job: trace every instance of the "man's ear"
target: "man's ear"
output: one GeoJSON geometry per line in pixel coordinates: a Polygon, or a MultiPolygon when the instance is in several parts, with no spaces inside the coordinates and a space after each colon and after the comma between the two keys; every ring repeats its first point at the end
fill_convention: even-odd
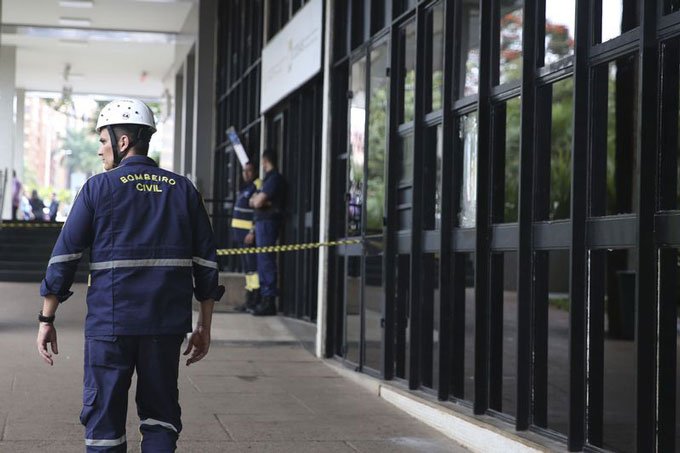
{"type": "Polygon", "coordinates": [[[122,134],[118,141],[118,146],[119,150],[121,153],[127,151],[130,144],[130,142],[129,138],[126,134],[122,134]]]}

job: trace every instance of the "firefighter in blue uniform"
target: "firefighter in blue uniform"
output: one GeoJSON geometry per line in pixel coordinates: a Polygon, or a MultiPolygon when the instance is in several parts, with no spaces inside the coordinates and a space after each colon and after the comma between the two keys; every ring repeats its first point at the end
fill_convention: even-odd
{"type": "MultiPolygon", "coordinates": [[[[261,157],[263,169],[265,173],[262,188],[250,198],[250,206],[256,209],[254,214],[255,224],[255,237],[257,247],[272,246],[276,244],[282,219],[285,184],[282,176],[276,169],[277,157],[275,152],[271,150],[265,150],[261,157]]],[[[277,314],[276,303],[276,298],[278,294],[277,279],[277,270],[276,253],[257,253],[257,266],[259,275],[261,300],[251,313],[256,316],[270,316],[277,314]]]]}
{"type": "MultiPolygon", "coordinates": [[[[255,177],[256,171],[253,162],[248,162],[243,167],[242,176],[244,184],[240,191],[234,208],[231,226],[232,240],[234,246],[241,248],[255,246],[255,228],[253,220],[253,209],[249,205],[249,200],[254,193],[262,187],[261,179],[255,177]]],[[[259,302],[260,285],[257,270],[257,258],[255,254],[250,253],[241,255],[242,266],[245,272],[246,286],[246,302],[234,308],[237,312],[242,312],[254,309],[259,302]]]]}
{"type": "Polygon", "coordinates": [[[87,296],[83,404],[80,420],[85,427],[85,444],[88,452],[125,452],[127,448],[125,427],[129,386],[133,372],[137,373],[137,403],[143,452],[173,452],[182,427],[177,384],[180,350],[185,334],[191,331],[192,294],[201,302],[197,325],[190,337],[184,354],[189,356],[187,365],[203,359],[210,346],[210,328],[214,301],[220,300],[225,288],[218,285],[218,269],[211,225],[200,195],[188,179],[160,168],[147,156],[149,139],[156,130],[152,112],[142,101],[121,98],[108,104],[102,110],[97,124],[101,145],[99,151],[106,171],[87,180],[75,200],[70,214],[56,242],[40,291],[44,299],[37,340],[39,354],[51,366],[58,351],[54,319],[58,305],[72,295],[70,288],[83,250],[90,248],[90,281],[87,296]]]}

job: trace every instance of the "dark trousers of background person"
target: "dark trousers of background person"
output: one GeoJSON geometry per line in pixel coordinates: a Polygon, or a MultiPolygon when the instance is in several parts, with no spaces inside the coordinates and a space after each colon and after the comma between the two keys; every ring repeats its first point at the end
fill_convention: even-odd
{"type": "MultiPolygon", "coordinates": [[[[257,253],[257,267],[259,276],[260,290],[262,298],[278,296],[277,279],[277,272],[276,253],[257,253]]],[[[256,239],[257,247],[263,247],[276,245],[279,232],[279,220],[256,220],[256,239]]]]}
{"type": "MultiPolygon", "coordinates": [[[[250,253],[241,255],[241,260],[243,271],[246,275],[246,290],[251,291],[259,289],[259,283],[257,283],[257,271],[257,258],[256,254],[250,253]]],[[[254,247],[256,244],[246,245],[244,241],[249,231],[248,229],[236,228],[232,227],[232,243],[235,248],[243,248],[254,247]]]]}
{"type": "Polygon", "coordinates": [[[19,207],[20,206],[14,206],[13,204],[12,209],[12,221],[14,221],[18,220],[17,218],[17,214],[19,207]]]}

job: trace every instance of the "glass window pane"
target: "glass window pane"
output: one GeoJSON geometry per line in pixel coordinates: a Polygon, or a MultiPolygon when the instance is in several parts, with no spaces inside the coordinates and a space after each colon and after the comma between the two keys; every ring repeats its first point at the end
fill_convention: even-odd
{"type": "Polygon", "coordinates": [[[548,428],[566,435],[568,430],[569,386],[569,320],[570,298],[569,291],[570,259],[568,250],[535,252],[535,266],[534,291],[536,300],[534,320],[536,336],[534,358],[534,423],[543,428],[548,428]]]}
{"type": "Polygon", "coordinates": [[[600,42],[604,42],[614,38],[638,26],[639,25],[638,4],[638,0],[602,0],[602,20],[601,24],[602,30],[602,34],[600,42]]]}
{"type": "Polygon", "coordinates": [[[570,215],[571,173],[572,129],[573,97],[573,79],[570,78],[552,84],[551,128],[550,135],[550,170],[548,220],[568,219],[570,215]]]}
{"type": "Polygon", "coordinates": [[[439,335],[441,328],[440,324],[439,275],[439,254],[425,254],[422,259],[420,271],[424,280],[423,289],[423,296],[420,301],[421,325],[421,346],[423,353],[420,360],[421,382],[423,386],[432,389],[439,389],[439,357],[440,339],[439,335]]]}
{"type": "Polygon", "coordinates": [[[368,128],[369,139],[368,156],[367,196],[366,204],[367,216],[366,234],[382,233],[383,229],[384,203],[385,197],[385,159],[387,132],[387,114],[389,107],[389,79],[386,74],[389,56],[387,42],[376,48],[371,52],[370,83],[370,98],[368,128]]]}
{"type": "Polygon", "coordinates": [[[405,28],[401,30],[401,40],[400,59],[402,63],[400,70],[400,89],[402,100],[400,107],[400,124],[410,122],[414,120],[415,98],[415,77],[416,55],[416,26],[413,20],[405,28]]]}
{"type": "Polygon", "coordinates": [[[680,11],[680,0],[665,0],[664,3],[664,12],[665,14],[669,14],[675,12],[680,11]]]}
{"type": "Polygon", "coordinates": [[[381,370],[382,358],[381,354],[382,350],[382,334],[383,330],[381,324],[383,314],[382,310],[384,297],[384,291],[382,278],[383,260],[382,254],[378,256],[365,257],[365,288],[364,296],[365,306],[364,313],[366,330],[365,335],[365,365],[375,370],[381,370]]]}
{"type": "Polygon", "coordinates": [[[345,284],[345,292],[346,296],[345,305],[345,324],[346,328],[345,343],[345,358],[354,363],[358,364],[360,359],[361,319],[361,257],[352,256],[347,258],[347,264],[345,284]]]}
{"type": "Polygon", "coordinates": [[[364,145],[366,106],[366,59],[364,58],[352,64],[350,85],[352,94],[350,102],[350,131],[348,157],[348,179],[347,234],[351,236],[360,234],[363,203],[364,155],[364,145]]]}
{"type": "Polygon", "coordinates": [[[475,0],[465,0],[462,2],[461,37],[461,52],[459,66],[458,88],[456,92],[458,98],[477,94],[478,90],[479,78],[480,42],[480,18],[479,1],[475,0]]]}
{"type": "Polygon", "coordinates": [[[523,8],[524,0],[500,0],[500,35],[499,77],[498,82],[501,84],[521,79],[522,63],[522,42],[523,8]]]}
{"type": "Polygon", "coordinates": [[[427,202],[423,205],[423,216],[424,220],[423,229],[428,230],[439,229],[441,220],[442,171],[443,145],[443,128],[440,123],[439,125],[428,128],[425,134],[425,154],[423,186],[424,198],[427,202]]]}
{"type": "Polygon", "coordinates": [[[431,28],[431,53],[432,62],[431,85],[431,103],[430,108],[426,111],[434,111],[442,108],[442,88],[444,61],[444,3],[440,3],[433,8],[430,14],[431,28]]]}
{"type": "Polygon", "coordinates": [[[517,251],[500,253],[493,253],[491,257],[490,280],[490,298],[491,302],[490,313],[490,384],[489,407],[497,411],[512,415],[516,415],[517,327],[517,251]]]}
{"type": "Polygon", "coordinates": [[[393,359],[394,363],[395,377],[403,379],[408,379],[410,374],[409,370],[410,360],[410,269],[410,255],[397,255],[396,261],[395,292],[394,315],[395,324],[394,347],[394,355],[393,359]]]}
{"type": "Polygon", "coordinates": [[[574,50],[575,16],[575,0],[546,0],[545,35],[545,64],[550,64],[573,54],[574,50]]]}
{"type": "Polygon", "coordinates": [[[589,274],[589,311],[591,339],[588,376],[590,391],[589,398],[591,407],[601,408],[602,413],[592,413],[591,418],[601,421],[601,425],[589,437],[590,444],[609,450],[627,452],[635,452],[636,412],[635,388],[636,380],[635,294],[634,254],[627,250],[598,251],[590,251],[589,274]],[[596,401],[596,396],[602,400],[596,401]]]}
{"type": "Polygon", "coordinates": [[[477,113],[472,113],[461,117],[459,128],[459,146],[462,151],[461,168],[462,172],[460,194],[460,205],[458,217],[459,226],[465,228],[470,228],[475,227],[476,221],[477,189],[477,160],[478,136],[477,113]]]}
{"type": "Polygon", "coordinates": [[[514,98],[503,104],[496,106],[494,115],[495,121],[502,121],[505,129],[501,129],[501,123],[494,126],[498,132],[504,134],[503,148],[494,150],[492,175],[493,181],[493,223],[507,223],[516,222],[518,218],[519,161],[521,98],[514,98]]]}
{"type": "Polygon", "coordinates": [[[637,208],[634,204],[637,182],[635,176],[637,165],[636,161],[637,131],[637,58],[632,54],[594,68],[594,101],[597,107],[593,109],[594,121],[597,126],[593,128],[592,185],[591,215],[596,216],[621,214],[637,212],[637,208]]]}

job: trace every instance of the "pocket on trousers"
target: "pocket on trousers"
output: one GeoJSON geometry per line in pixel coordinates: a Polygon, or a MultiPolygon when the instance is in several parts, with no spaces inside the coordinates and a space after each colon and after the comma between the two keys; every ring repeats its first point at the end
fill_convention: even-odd
{"type": "Polygon", "coordinates": [[[87,338],[89,365],[92,366],[115,368],[125,363],[124,357],[124,353],[121,349],[121,345],[116,336],[95,336],[87,338]]]}
{"type": "Polygon", "coordinates": [[[94,410],[94,406],[96,402],[97,392],[97,388],[83,387],[83,407],[79,418],[81,423],[86,426],[88,421],[92,414],[94,410]]]}

